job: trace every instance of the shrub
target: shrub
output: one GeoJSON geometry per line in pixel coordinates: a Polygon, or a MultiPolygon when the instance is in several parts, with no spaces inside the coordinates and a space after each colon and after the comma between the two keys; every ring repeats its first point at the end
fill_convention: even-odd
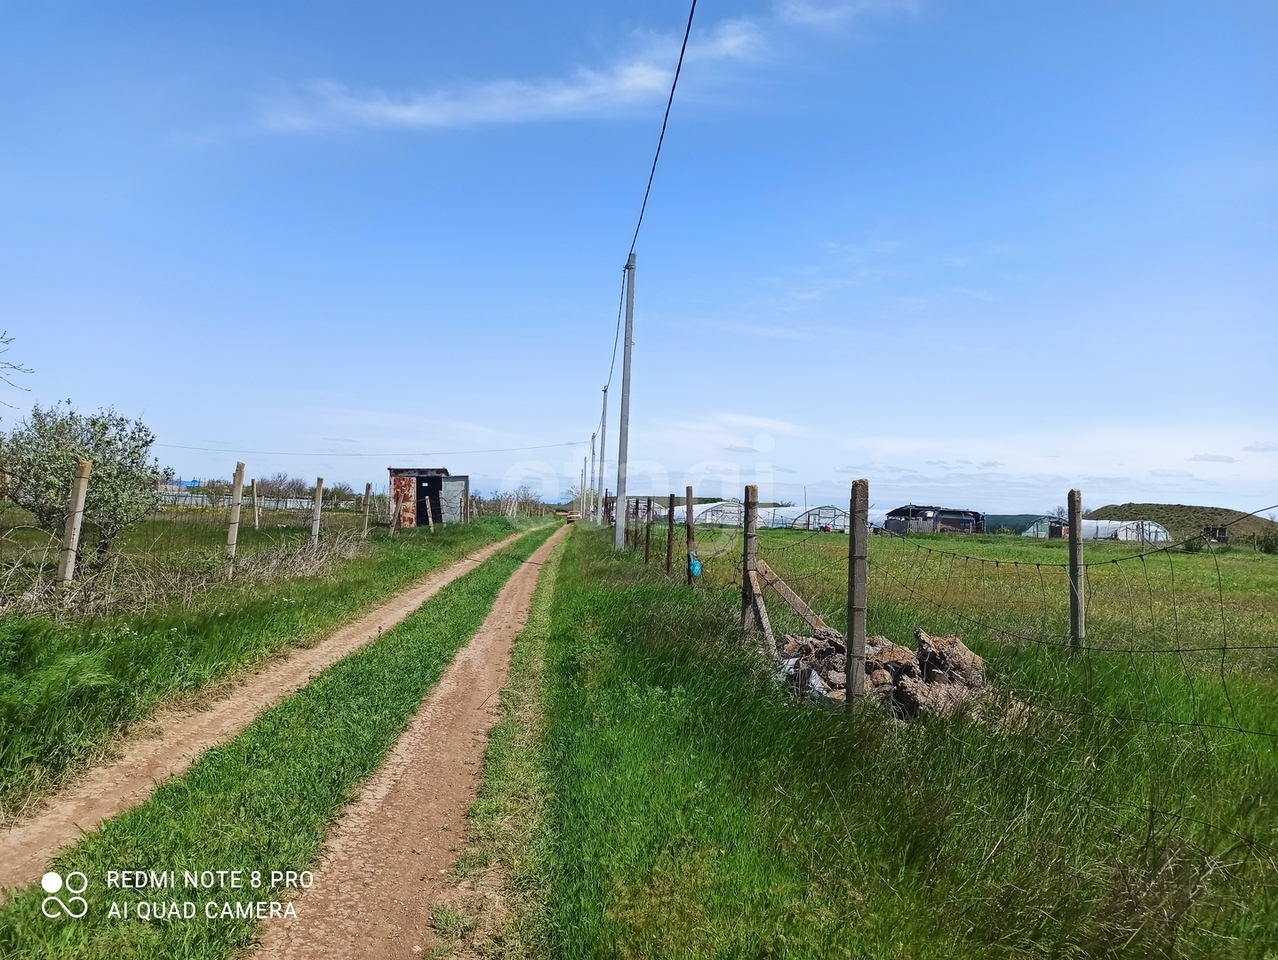
{"type": "Polygon", "coordinates": [[[139,420],[130,420],[109,408],[84,416],[74,410],[69,401],[45,408],[35,405],[29,418],[3,440],[3,467],[8,476],[7,498],[34,514],[37,525],[57,535],[65,523],[73,473],[78,460],[90,460],[92,468],[85,509],[85,520],[96,527],[98,535],[97,556],[102,559],[122,529],[153,512],[162,501],[161,485],[172,480],[173,471],[148,458],[155,435],[139,420]]]}

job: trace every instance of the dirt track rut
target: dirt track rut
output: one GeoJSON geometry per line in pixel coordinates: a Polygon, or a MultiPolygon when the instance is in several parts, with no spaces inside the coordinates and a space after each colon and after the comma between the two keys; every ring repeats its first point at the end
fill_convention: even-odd
{"type": "Polygon", "coordinates": [[[432,906],[444,897],[447,874],[465,840],[466,808],[476,797],[488,732],[498,718],[499,694],[507,680],[511,647],[527,620],[540,569],[567,527],[560,529],[517,570],[499,594],[492,609],[476,636],[459,652],[385,761],[331,832],[312,887],[296,901],[297,919],[268,921],[256,958],[369,958],[420,957],[436,942],[431,926],[432,906]]]}
{"type": "Polygon", "coordinates": [[[473,552],[464,559],[430,575],[311,648],[298,649],[248,677],[214,704],[195,710],[161,709],[147,725],[148,735],[126,740],[121,757],[94,769],[70,787],[54,796],[34,817],[0,832],[0,891],[24,886],[39,878],[57,851],[107,820],[147,800],[161,781],[185,772],[205,750],[234,738],[258,715],[308,684],[314,676],[395,626],[435,594],[523,535],[519,534],[473,552]]]}

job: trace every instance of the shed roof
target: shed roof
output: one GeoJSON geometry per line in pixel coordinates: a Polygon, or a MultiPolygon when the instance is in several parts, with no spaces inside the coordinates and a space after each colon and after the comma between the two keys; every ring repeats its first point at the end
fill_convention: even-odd
{"type": "Polygon", "coordinates": [[[436,468],[418,467],[389,467],[388,469],[391,476],[404,476],[408,475],[417,476],[450,476],[448,469],[440,467],[436,468]]]}

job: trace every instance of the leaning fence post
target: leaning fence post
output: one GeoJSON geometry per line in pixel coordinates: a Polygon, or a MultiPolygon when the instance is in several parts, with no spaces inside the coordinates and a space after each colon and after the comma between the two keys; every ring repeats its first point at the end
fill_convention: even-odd
{"type": "Polygon", "coordinates": [[[316,484],[313,504],[312,527],[311,538],[313,544],[318,545],[321,520],[322,506],[323,478],[319,477],[316,484]]]}
{"type": "Polygon", "coordinates": [[[1085,639],[1085,625],[1082,526],[1082,498],[1080,489],[1071,489],[1068,494],[1069,554],[1070,606],[1070,640],[1073,647],[1081,647],[1085,639]]]}
{"type": "Polygon", "coordinates": [[[252,502],[254,521],[254,530],[260,530],[260,504],[258,484],[257,479],[252,479],[250,483],[250,489],[252,502]]]}
{"type": "Polygon", "coordinates": [[[846,703],[864,697],[864,679],[867,601],[869,481],[861,478],[852,484],[849,514],[849,555],[847,609],[846,703]]]}
{"type": "Polygon", "coordinates": [[[665,571],[668,577],[672,571],[673,540],[674,532],[674,514],[676,502],[676,497],[673,493],[669,495],[668,508],[666,552],[666,560],[665,571]]]}
{"type": "Polygon", "coordinates": [[[758,486],[748,484],[745,488],[744,504],[742,584],[742,627],[744,631],[750,632],[754,624],[752,609],[754,598],[751,577],[751,573],[757,570],[758,527],[758,486]]]}
{"type": "Polygon", "coordinates": [[[229,560],[235,560],[243,492],[245,464],[241,462],[237,462],[234,474],[227,542],[227,556],[229,560]]]}
{"type": "Polygon", "coordinates": [[[61,546],[56,582],[59,588],[66,586],[73,580],[89,479],[91,472],[91,461],[81,459],[75,468],[69,495],[68,510],[61,546]]]}
{"type": "Polygon", "coordinates": [[[369,528],[370,512],[372,493],[372,483],[367,481],[364,495],[363,528],[362,536],[367,539],[369,528]]]}
{"type": "Polygon", "coordinates": [[[686,565],[687,583],[691,588],[694,583],[692,562],[696,547],[693,512],[694,497],[693,487],[689,485],[686,489],[686,514],[685,519],[687,550],[687,561],[686,565]]]}

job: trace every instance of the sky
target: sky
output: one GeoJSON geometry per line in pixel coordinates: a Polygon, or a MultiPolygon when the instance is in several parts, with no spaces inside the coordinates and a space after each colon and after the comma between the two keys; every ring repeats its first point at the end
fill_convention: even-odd
{"type": "MultiPolygon", "coordinates": [[[[850,481],[866,476],[877,509],[912,501],[1007,513],[1052,511],[1077,486],[1087,505],[1146,500],[1261,509],[1278,502],[1278,12],[1273,2],[986,2],[982,0],[702,0],[697,13],[637,249],[629,491],[734,496],[756,481],[763,500],[845,504],[850,481]]],[[[482,491],[528,484],[552,500],[577,482],[609,378],[622,278],[689,10],[683,2],[494,3],[0,4],[0,326],[14,339],[3,359],[31,368],[0,389],[0,428],[14,429],[34,403],[114,408],[154,429],[157,457],[185,478],[278,472],[384,486],[387,466],[446,466],[482,491]]],[[[615,488],[620,350],[610,392],[606,486],[615,488]]]]}

